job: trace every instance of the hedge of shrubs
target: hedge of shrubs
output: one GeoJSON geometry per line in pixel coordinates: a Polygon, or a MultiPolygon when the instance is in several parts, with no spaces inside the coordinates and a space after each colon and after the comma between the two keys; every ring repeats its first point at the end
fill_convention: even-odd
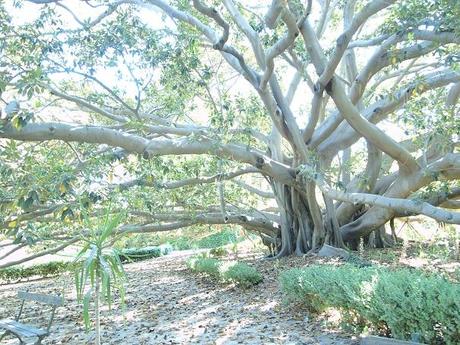
{"type": "Polygon", "coordinates": [[[161,256],[169,254],[172,250],[172,247],[169,245],[162,245],[160,246],[151,246],[140,248],[132,248],[122,249],[120,252],[120,258],[122,262],[128,262],[139,261],[161,256]]]}
{"type": "MultiPolygon", "coordinates": [[[[47,277],[56,276],[65,272],[72,271],[76,265],[72,262],[50,262],[43,264],[37,264],[29,267],[15,266],[3,269],[0,269],[0,281],[9,283],[23,280],[34,276],[41,277],[47,277]]],[[[169,245],[164,245],[140,248],[131,248],[120,250],[120,259],[124,262],[139,261],[168,254],[172,251],[172,247],[169,245]]]]}
{"type": "Polygon", "coordinates": [[[359,268],[348,264],[343,266],[317,265],[299,269],[292,269],[283,273],[280,277],[281,287],[288,299],[303,303],[311,312],[317,313],[331,307],[337,308],[342,311],[346,323],[355,327],[359,330],[369,327],[398,339],[408,340],[419,337],[422,342],[434,344],[444,343],[449,345],[460,344],[460,284],[453,283],[438,275],[431,275],[415,270],[404,269],[392,270],[381,268],[359,268]]]}
{"type": "Polygon", "coordinates": [[[244,288],[248,288],[259,283],[263,280],[262,275],[254,268],[244,263],[233,261],[227,262],[223,262],[213,258],[203,257],[198,257],[188,260],[187,265],[193,272],[206,274],[212,278],[223,282],[234,283],[239,286],[244,288]]]}
{"type": "Polygon", "coordinates": [[[35,276],[44,277],[48,277],[55,276],[68,271],[72,271],[75,265],[71,262],[50,262],[43,264],[38,264],[33,266],[27,267],[16,266],[3,269],[0,269],[0,281],[9,282],[19,281],[23,279],[28,278],[35,276]]]}

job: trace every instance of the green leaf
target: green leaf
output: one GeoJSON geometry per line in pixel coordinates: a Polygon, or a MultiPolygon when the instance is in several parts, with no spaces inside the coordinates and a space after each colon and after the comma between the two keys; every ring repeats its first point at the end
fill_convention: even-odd
{"type": "Polygon", "coordinates": [[[92,293],[92,290],[89,290],[85,295],[83,299],[83,317],[86,330],[88,330],[90,326],[89,307],[90,302],[92,293]]]}

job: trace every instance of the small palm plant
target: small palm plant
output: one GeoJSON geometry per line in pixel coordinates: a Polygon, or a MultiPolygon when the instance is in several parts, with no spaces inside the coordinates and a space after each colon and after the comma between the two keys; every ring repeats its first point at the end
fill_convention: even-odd
{"type": "Polygon", "coordinates": [[[112,291],[113,287],[117,288],[120,294],[121,302],[123,305],[125,296],[124,284],[126,277],[122,264],[120,260],[118,251],[112,247],[114,241],[112,237],[122,218],[122,214],[111,218],[111,215],[107,214],[98,226],[89,227],[89,234],[82,239],[85,243],[75,258],[76,265],[75,276],[75,282],[78,300],[83,303],[83,316],[86,329],[89,329],[90,324],[89,309],[91,298],[94,297],[96,342],[97,345],[101,344],[100,333],[100,304],[101,300],[106,301],[110,310],[112,301],[112,291]]]}

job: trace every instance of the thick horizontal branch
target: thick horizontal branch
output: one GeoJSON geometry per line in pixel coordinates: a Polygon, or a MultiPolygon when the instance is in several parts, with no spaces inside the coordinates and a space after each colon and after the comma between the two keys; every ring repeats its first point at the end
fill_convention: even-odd
{"type": "Polygon", "coordinates": [[[214,214],[200,214],[189,220],[180,220],[175,222],[165,223],[154,223],[139,225],[127,225],[120,228],[120,232],[125,233],[141,233],[158,232],[175,230],[177,229],[199,224],[236,224],[252,230],[256,229],[270,236],[272,236],[276,234],[278,230],[278,224],[274,223],[265,217],[256,217],[252,216],[227,214],[224,220],[221,213],[216,213],[214,214]]]}
{"type": "Polygon", "coordinates": [[[367,39],[357,40],[350,42],[350,43],[347,48],[348,49],[356,48],[361,47],[368,47],[375,46],[379,45],[389,37],[388,33],[387,35],[382,35],[380,36],[367,39]]]}
{"type": "MultiPolygon", "coordinates": [[[[435,181],[441,180],[456,180],[460,179],[460,153],[450,153],[432,163],[425,168],[413,173],[409,175],[393,174],[386,177],[384,183],[389,186],[376,186],[376,188],[384,190],[384,196],[393,199],[401,199],[405,200],[410,197],[413,193],[435,181]]],[[[350,223],[343,225],[340,229],[344,241],[359,237],[365,236],[377,228],[384,224],[394,216],[396,211],[392,208],[380,206],[376,204],[369,208],[362,216],[350,223]]]]}
{"type": "MultiPolygon", "coordinates": [[[[435,195],[430,195],[424,198],[423,197],[423,201],[428,203],[433,206],[439,206],[443,208],[451,208],[456,209],[457,200],[450,200],[455,198],[460,197],[460,187],[451,189],[447,192],[443,191],[433,194],[435,195]],[[453,206],[455,207],[448,207],[453,206]]],[[[412,216],[412,213],[404,212],[396,212],[395,217],[405,217],[412,216]]]]}
{"type": "MultiPolygon", "coordinates": [[[[410,36],[411,40],[416,39],[414,40],[430,41],[439,43],[444,44],[448,44],[452,43],[456,44],[460,44],[460,37],[452,32],[436,32],[428,30],[411,29],[404,32],[406,38],[410,36]]],[[[367,47],[376,46],[381,44],[391,36],[388,35],[383,35],[365,40],[358,40],[354,41],[349,44],[348,49],[363,47],[367,47]]]]}
{"type": "Polygon", "coordinates": [[[142,154],[144,158],[148,159],[154,156],[189,154],[208,154],[249,164],[266,174],[273,177],[286,184],[291,185],[295,182],[293,178],[294,174],[293,169],[272,159],[257,150],[234,144],[223,144],[218,141],[204,137],[188,137],[177,139],[156,139],[150,140],[140,136],[99,126],[79,125],[73,125],[54,122],[47,123],[30,123],[18,130],[8,123],[0,132],[0,138],[5,138],[26,141],[62,140],[68,142],[74,142],[104,144],[114,147],[120,147],[131,153],[142,154]]]}

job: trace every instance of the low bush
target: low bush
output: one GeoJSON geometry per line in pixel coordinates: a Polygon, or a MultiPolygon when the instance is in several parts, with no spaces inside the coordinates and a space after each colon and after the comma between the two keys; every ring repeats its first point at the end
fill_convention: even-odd
{"type": "Polygon", "coordinates": [[[11,282],[18,281],[35,276],[40,277],[49,277],[58,275],[65,272],[72,271],[75,265],[71,262],[50,262],[43,264],[38,264],[33,266],[27,267],[16,266],[3,269],[0,269],[0,281],[11,282]]]}
{"type": "Polygon", "coordinates": [[[359,329],[367,326],[381,331],[385,330],[394,337],[400,339],[410,339],[415,335],[420,335],[421,340],[427,343],[433,343],[460,344],[460,285],[451,282],[440,276],[426,274],[415,270],[401,269],[393,271],[381,268],[360,268],[350,265],[338,267],[327,265],[316,265],[301,269],[294,269],[284,272],[280,277],[281,288],[288,298],[304,304],[313,312],[320,312],[327,308],[333,307],[342,310],[346,322],[359,329]]]}
{"type": "Polygon", "coordinates": [[[149,259],[154,257],[158,257],[169,254],[172,250],[172,247],[169,245],[162,245],[160,246],[152,246],[140,248],[130,248],[124,249],[120,251],[120,258],[122,262],[131,261],[139,261],[149,259]]]}
{"type": "Polygon", "coordinates": [[[213,257],[221,257],[225,256],[229,254],[229,251],[224,247],[217,247],[209,250],[209,255],[213,257]]]}
{"type": "Polygon", "coordinates": [[[220,272],[219,271],[220,262],[216,259],[204,257],[196,257],[198,258],[193,258],[187,262],[189,268],[193,271],[197,273],[203,273],[211,276],[218,277],[219,277],[220,272]]]}
{"type": "Polygon", "coordinates": [[[229,265],[221,270],[222,278],[226,281],[235,283],[240,286],[246,288],[257,284],[262,281],[262,275],[254,268],[244,263],[237,262],[229,265]]]}
{"type": "Polygon", "coordinates": [[[219,280],[223,282],[230,282],[245,288],[255,285],[261,282],[263,278],[259,272],[254,268],[244,263],[237,262],[233,261],[229,262],[223,262],[213,258],[203,257],[196,257],[191,259],[187,263],[188,267],[195,273],[202,273],[219,280]]]}

